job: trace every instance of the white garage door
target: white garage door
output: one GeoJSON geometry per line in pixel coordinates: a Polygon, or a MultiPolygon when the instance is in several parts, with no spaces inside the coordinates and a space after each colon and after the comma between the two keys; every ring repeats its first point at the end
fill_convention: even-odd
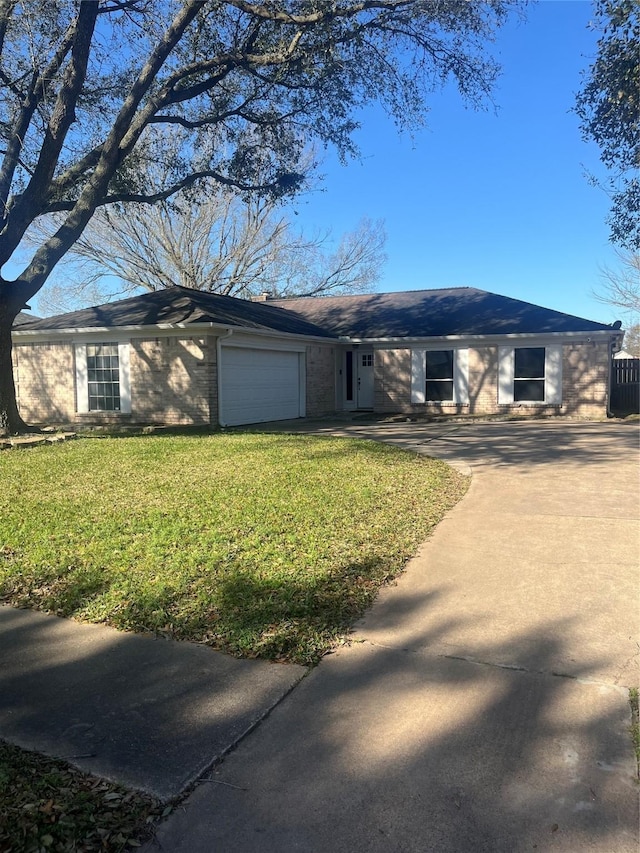
{"type": "Polygon", "coordinates": [[[237,425],[296,418],[302,416],[300,369],[300,354],[296,352],[233,347],[223,347],[221,355],[221,422],[226,425],[237,425]]]}

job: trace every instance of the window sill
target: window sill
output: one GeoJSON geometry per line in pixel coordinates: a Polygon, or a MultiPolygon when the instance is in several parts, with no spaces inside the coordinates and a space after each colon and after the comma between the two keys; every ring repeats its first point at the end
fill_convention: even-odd
{"type": "Polygon", "coordinates": [[[75,421],[79,423],[88,423],[101,422],[99,423],[112,422],[116,423],[118,422],[131,420],[132,414],[128,413],[104,410],[106,411],[97,411],[78,413],[75,414],[75,421]]]}

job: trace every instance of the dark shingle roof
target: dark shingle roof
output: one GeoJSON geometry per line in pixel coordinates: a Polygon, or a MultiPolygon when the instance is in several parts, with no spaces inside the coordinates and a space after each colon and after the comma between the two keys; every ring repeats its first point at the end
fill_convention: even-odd
{"type": "Polygon", "coordinates": [[[435,337],[453,335],[495,335],[524,333],[585,332],[612,329],[606,325],[548,309],[515,299],[472,288],[460,288],[383,293],[367,295],[273,300],[269,304],[286,308],[297,316],[322,327],[334,335],[363,339],[435,337]]]}
{"type": "Polygon", "coordinates": [[[114,328],[126,326],[171,325],[179,324],[210,323],[260,330],[311,336],[331,337],[330,333],[314,325],[303,317],[270,305],[175,286],[169,288],[29,323],[21,326],[21,330],[40,331],[86,328],[114,328]]]}
{"type": "Polygon", "coordinates": [[[35,321],[39,319],[39,318],[32,314],[28,313],[24,311],[20,311],[16,317],[13,323],[13,328],[25,325],[26,323],[30,323],[35,321]]]}
{"type": "Polygon", "coordinates": [[[522,334],[606,331],[613,327],[474,288],[460,288],[383,293],[356,296],[306,297],[255,302],[175,286],[170,288],[40,320],[29,318],[19,326],[20,330],[41,331],[87,328],[113,328],[129,326],[169,325],[203,323],[317,337],[347,337],[359,339],[394,338],[418,338],[450,336],[522,334]]]}

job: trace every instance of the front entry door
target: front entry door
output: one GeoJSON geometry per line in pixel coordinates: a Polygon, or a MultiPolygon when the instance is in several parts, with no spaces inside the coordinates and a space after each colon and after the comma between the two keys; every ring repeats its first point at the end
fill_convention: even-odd
{"type": "Polygon", "coordinates": [[[357,365],[357,408],[362,409],[373,409],[373,392],[374,388],[373,367],[373,350],[366,351],[358,349],[356,353],[357,365]]]}

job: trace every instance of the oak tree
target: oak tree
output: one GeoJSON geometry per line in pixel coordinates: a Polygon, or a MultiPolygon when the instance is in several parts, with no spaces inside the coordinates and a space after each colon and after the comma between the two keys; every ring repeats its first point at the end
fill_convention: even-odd
{"type": "Polygon", "coordinates": [[[640,251],[640,6],[636,0],[596,0],[594,25],[600,30],[596,56],[585,77],[584,84],[576,99],[576,111],[581,120],[581,129],[585,139],[594,141],[599,147],[601,159],[609,171],[610,178],[604,188],[611,197],[612,205],[609,217],[611,241],[631,251],[640,251]]]}
{"type": "Polygon", "coordinates": [[[487,45],[517,0],[330,0],[180,0],[0,0],[0,269],[3,273],[35,219],[51,213],[65,214],[57,230],[37,246],[14,279],[0,278],[0,431],[16,432],[26,428],[17,410],[11,363],[11,325],[20,310],[35,296],[100,207],[109,204],[143,204],[166,199],[205,177],[243,193],[282,198],[296,193],[305,181],[295,167],[308,140],[334,146],[344,158],[356,152],[352,139],[360,108],[375,99],[404,127],[424,119],[429,92],[453,79],[467,102],[483,103],[497,74],[497,66],[487,53],[487,45]],[[186,134],[180,156],[165,164],[163,185],[149,185],[137,163],[156,135],[170,128],[178,128],[186,134]]]}

